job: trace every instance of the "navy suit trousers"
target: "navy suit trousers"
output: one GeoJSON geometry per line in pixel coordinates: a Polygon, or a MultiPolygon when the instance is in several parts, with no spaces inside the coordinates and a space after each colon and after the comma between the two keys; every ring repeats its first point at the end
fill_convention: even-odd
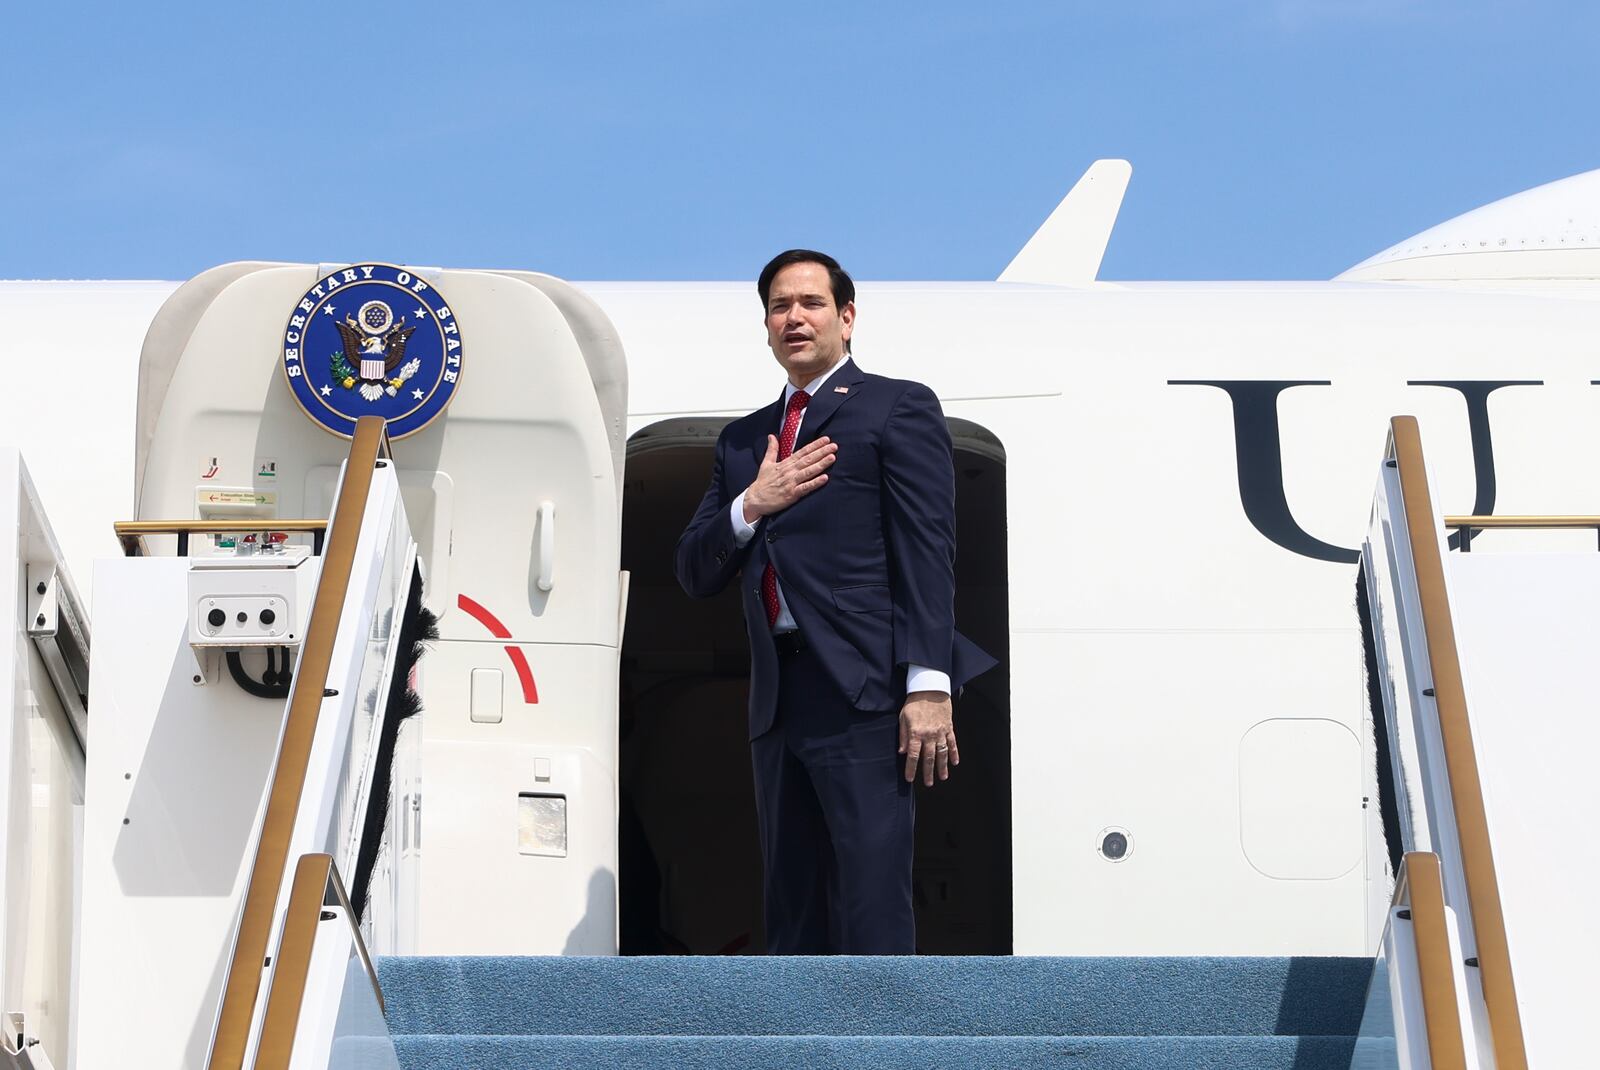
{"type": "Polygon", "coordinates": [[[914,794],[903,775],[903,759],[897,754],[899,709],[867,713],[851,708],[812,649],[780,653],[777,714],[773,728],[750,741],[763,860],[766,941],[769,954],[912,954],[915,949],[912,885],[914,794]]]}

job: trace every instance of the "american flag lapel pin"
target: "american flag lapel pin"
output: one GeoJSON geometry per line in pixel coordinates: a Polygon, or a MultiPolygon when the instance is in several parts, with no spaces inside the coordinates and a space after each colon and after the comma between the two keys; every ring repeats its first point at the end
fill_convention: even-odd
{"type": "Polygon", "coordinates": [[[850,389],[846,386],[836,386],[833,392],[840,394],[847,394],[850,389]]]}

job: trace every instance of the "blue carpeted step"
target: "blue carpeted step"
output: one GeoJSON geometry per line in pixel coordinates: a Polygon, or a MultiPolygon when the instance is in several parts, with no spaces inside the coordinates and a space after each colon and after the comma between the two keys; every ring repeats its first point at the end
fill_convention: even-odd
{"type": "Polygon", "coordinates": [[[1357,1032],[1372,960],[1332,958],[1232,958],[856,957],[474,958],[427,957],[380,959],[378,966],[393,1034],[555,1035],[1079,1037],[1083,1036],[1350,1036],[1357,1032]]]}
{"type": "Polygon", "coordinates": [[[1356,1041],[1350,1037],[1152,1037],[696,1036],[556,1036],[534,1037],[482,1036],[407,1036],[396,1040],[402,1070],[436,1070],[443,1067],[470,1067],[474,1070],[716,1070],[790,1070],[794,1067],[875,1070],[976,1070],[1003,1067],[1013,1070],[1072,1067],[1082,1070],[1348,1070],[1356,1041]]]}
{"type": "Polygon", "coordinates": [[[393,1070],[398,1046],[388,1037],[350,1036],[338,1036],[333,1041],[327,1066],[341,1070],[393,1070]]]}

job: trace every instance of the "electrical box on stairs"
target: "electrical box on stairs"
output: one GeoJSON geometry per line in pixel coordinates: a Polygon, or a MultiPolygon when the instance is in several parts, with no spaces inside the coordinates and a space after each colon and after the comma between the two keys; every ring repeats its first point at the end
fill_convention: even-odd
{"type": "Polygon", "coordinates": [[[310,559],[306,547],[292,547],[282,550],[192,558],[188,575],[189,609],[189,643],[196,647],[297,646],[300,642],[314,592],[316,569],[301,567],[310,559]]]}

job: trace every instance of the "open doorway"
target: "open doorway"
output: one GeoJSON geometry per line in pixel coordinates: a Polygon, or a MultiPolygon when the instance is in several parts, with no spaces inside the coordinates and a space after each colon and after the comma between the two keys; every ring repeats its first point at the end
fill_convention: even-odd
{"type": "MultiPolygon", "coordinates": [[[[738,593],[733,585],[714,599],[694,600],[683,594],[673,575],[674,544],[704,492],[722,421],[687,418],[663,421],[639,431],[629,442],[623,507],[622,567],[631,573],[627,624],[621,659],[619,873],[622,954],[750,954],[764,951],[761,915],[761,868],[747,736],[748,650],[738,593]]],[[[999,660],[999,666],[970,683],[955,704],[963,762],[950,781],[919,792],[914,886],[919,952],[926,954],[1009,954],[1012,949],[1012,866],[1005,461],[1000,441],[977,424],[950,419],[955,448],[957,530],[956,627],[999,660]]]]}

